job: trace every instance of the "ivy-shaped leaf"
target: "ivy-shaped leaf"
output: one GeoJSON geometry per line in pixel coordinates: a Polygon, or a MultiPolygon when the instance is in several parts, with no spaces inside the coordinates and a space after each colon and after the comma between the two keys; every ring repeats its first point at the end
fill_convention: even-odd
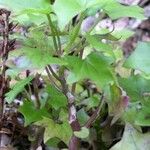
{"type": "Polygon", "coordinates": [[[53,108],[57,110],[58,109],[61,107],[66,107],[67,105],[67,100],[64,94],[59,91],[54,87],[50,85],[48,85],[47,88],[47,92],[49,95],[48,102],[53,108]]]}
{"type": "Polygon", "coordinates": [[[31,101],[24,101],[23,105],[19,107],[18,111],[19,109],[19,113],[20,112],[22,113],[25,119],[25,126],[26,126],[32,123],[37,121],[42,120],[43,117],[49,117],[50,115],[45,108],[37,109],[36,108],[34,105],[35,104],[31,101]]]}
{"type": "Polygon", "coordinates": [[[136,49],[135,50],[129,57],[126,61],[124,65],[124,66],[128,68],[137,69],[146,73],[146,74],[150,74],[150,59],[149,61],[150,55],[150,43],[148,42],[139,42],[136,49]]]}
{"type": "Polygon", "coordinates": [[[74,134],[76,137],[81,138],[87,138],[89,135],[89,129],[85,127],[82,127],[80,131],[75,131],[74,134]]]}
{"type": "Polygon", "coordinates": [[[103,87],[111,82],[115,81],[115,79],[113,75],[113,71],[112,71],[110,63],[113,61],[98,52],[94,52],[89,55],[83,60],[82,60],[79,58],[71,56],[66,58],[67,63],[68,61],[68,66],[72,72],[71,76],[69,76],[68,81],[71,82],[75,82],[79,80],[81,80],[87,78],[93,80],[99,87],[103,87]]]}
{"type": "Polygon", "coordinates": [[[142,103],[142,108],[141,109],[137,114],[137,116],[135,120],[135,124],[141,126],[150,126],[150,108],[149,110],[150,106],[150,102],[148,99],[147,103],[143,104],[142,103]]]}
{"type": "Polygon", "coordinates": [[[104,52],[105,53],[109,55],[113,58],[115,57],[113,51],[113,49],[111,45],[107,43],[103,43],[100,39],[97,38],[99,37],[95,37],[97,36],[87,34],[86,37],[86,38],[88,42],[92,47],[98,51],[104,52]]]}
{"type": "Polygon", "coordinates": [[[80,13],[83,8],[82,7],[78,1],[76,0],[56,0],[53,7],[56,14],[57,15],[60,28],[63,29],[73,17],[79,13],[80,13]],[[63,13],[63,18],[62,16],[63,13]]]}
{"type": "Polygon", "coordinates": [[[30,83],[30,82],[33,78],[33,76],[29,76],[31,77],[28,77],[24,79],[19,81],[13,86],[9,92],[5,94],[6,98],[5,96],[7,102],[10,103],[14,100],[17,95],[18,94],[23,91],[25,86],[30,83]]]}
{"type": "Polygon", "coordinates": [[[23,14],[36,13],[49,14],[51,12],[51,8],[49,0],[36,0],[36,2],[33,0],[12,0],[14,1],[10,0],[0,0],[1,7],[2,6],[3,6],[7,7],[12,10],[13,10],[15,14],[23,14]]]}
{"type": "Polygon", "coordinates": [[[122,120],[126,122],[130,123],[134,125],[143,126],[150,126],[150,108],[149,110],[150,104],[149,99],[145,100],[144,100],[140,103],[130,103],[130,104],[124,113],[122,117],[122,120]]]}
{"type": "Polygon", "coordinates": [[[63,65],[67,63],[61,59],[62,58],[52,57],[49,51],[44,51],[43,49],[33,48],[28,47],[24,47],[20,49],[21,54],[20,52],[20,54],[25,55],[31,62],[33,66],[34,67],[39,68],[43,68],[49,64],[54,64],[63,65]]]}
{"type": "Polygon", "coordinates": [[[45,127],[44,137],[44,141],[45,143],[50,139],[56,137],[58,138],[67,144],[68,144],[70,139],[72,135],[72,130],[68,122],[65,122],[61,124],[55,123],[52,119],[46,118],[44,117],[43,119],[35,123],[37,125],[45,127]]]}
{"type": "Polygon", "coordinates": [[[150,91],[150,80],[148,80],[139,75],[135,75],[137,76],[131,76],[127,78],[119,78],[119,82],[122,88],[126,91],[128,96],[129,96],[132,101],[139,101],[143,99],[144,97],[144,93],[149,93],[150,91]]]}
{"type": "Polygon", "coordinates": [[[105,2],[105,6],[103,8],[106,13],[111,17],[109,18],[116,19],[123,17],[132,17],[140,19],[144,19],[145,18],[144,15],[144,10],[138,6],[126,6],[122,5],[118,2],[113,0],[106,0],[105,2]]]}

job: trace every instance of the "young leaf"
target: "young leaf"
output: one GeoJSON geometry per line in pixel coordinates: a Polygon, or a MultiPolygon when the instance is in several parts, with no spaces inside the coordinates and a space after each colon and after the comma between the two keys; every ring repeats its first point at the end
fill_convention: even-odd
{"type": "Polygon", "coordinates": [[[104,10],[104,12],[110,16],[110,18],[115,19],[117,19],[123,17],[132,17],[140,19],[145,19],[144,14],[144,10],[138,6],[126,6],[122,5],[118,2],[114,0],[94,0],[87,3],[87,8],[95,6],[98,6],[95,8],[99,9],[97,8],[104,10]]]}
{"type": "Polygon", "coordinates": [[[82,127],[80,131],[75,131],[74,134],[76,137],[81,138],[87,138],[89,135],[89,131],[86,127],[82,127]]]}
{"type": "Polygon", "coordinates": [[[58,138],[67,144],[68,144],[70,139],[72,135],[72,130],[68,122],[65,122],[61,124],[56,123],[51,119],[47,118],[43,118],[43,119],[35,123],[37,125],[45,127],[44,138],[44,143],[45,143],[50,139],[56,137],[58,138]]]}
{"type": "Polygon", "coordinates": [[[105,6],[103,8],[106,13],[111,17],[109,18],[116,19],[123,17],[132,17],[140,19],[145,19],[144,14],[144,10],[138,6],[126,6],[122,5],[118,2],[113,0],[106,0],[105,2],[105,6]]]}
{"type": "Polygon", "coordinates": [[[144,100],[140,103],[130,103],[129,106],[124,113],[122,117],[122,120],[129,123],[134,124],[132,125],[142,126],[147,127],[145,126],[150,126],[150,111],[149,107],[150,107],[149,99],[145,100],[144,100]]]}
{"type": "Polygon", "coordinates": [[[126,91],[128,95],[131,99],[133,101],[139,101],[143,99],[144,97],[144,93],[146,93],[150,92],[150,80],[148,80],[139,75],[135,75],[137,76],[131,76],[128,78],[119,78],[119,82],[122,88],[126,91]]]}
{"type": "Polygon", "coordinates": [[[150,54],[150,43],[146,42],[139,42],[136,49],[135,50],[129,57],[126,61],[124,65],[124,66],[128,68],[137,69],[146,73],[146,74],[150,74],[150,60],[149,62],[150,54]]]}
{"type": "Polygon", "coordinates": [[[97,50],[104,52],[112,51],[112,47],[108,44],[102,43],[101,40],[99,40],[96,36],[87,34],[86,38],[88,42],[91,46],[97,50]]]}
{"type": "Polygon", "coordinates": [[[27,57],[31,62],[33,66],[33,67],[42,68],[43,68],[49,64],[54,64],[63,65],[67,63],[61,59],[54,57],[52,57],[49,51],[44,51],[43,49],[33,48],[28,47],[24,47],[20,49],[21,53],[27,57]]]}
{"type": "Polygon", "coordinates": [[[72,81],[70,82],[74,82],[83,79],[87,78],[92,80],[100,87],[102,87],[109,83],[114,81],[115,80],[111,68],[110,64],[112,61],[108,59],[108,58],[101,54],[97,52],[94,52],[89,55],[83,60],[80,59],[76,57],[70,56],[71,57],[67,57],[66,61],[68,62],[68,66],[72,72],[73,73],[71,77],[70,77],[72,81]]]}
{"type": "Polygon", "coordinates": [[[51,7],[49,0],[36,0],[36,2],[33,0],[12,0],[14,1],[10,0],[0,0],[0,4],[3,6],[7,7],[13,11],[14,11],[15,14],[23,14],[36,13],[49,14],[51,11],[52,10],[51,7]]]}
{"type": "Polygon", "coordinates": [[[6,98],[5,96],[7,102],[10,103],[14,100],[17,95],[18,94],[23,91],[25,86],[30,83],[30,82],[33,78],[33,76],[29,76],[31,77],[28,77],[24,79],[19,81],[13,86],[9,92],[5,94],[6,98]]]}
{"type": "Polygon", "coordinates": [[[90,45],[97,50],[105,53],[113,57],[115,57],[113,51],[113,49],[111,45],[107,43],[104,43],[99,39],[95,36],[93,35],[87,34],[86,37],[87,40],[90,45]]]}
{"type": "Polygon", "coordinates": [[[53,8],[58,18],[59,25],[62,30],[69,22],[74,16],[81,12],[82,8],[83,9],[81,5],[80,4],[79,2],[78,4],[78,0],[56,0],[54,4],[53,8]],[[62,16],[63,13],[63,18],[62,16]]]}
{"type": "Polygon", "coordinates": [[[19,112],[20,112],[22,113],[25,119],[25,126],[26,126],[32,123],[40,120],[44,117],[49,117],[50,115],[46,110],[45,108],[40,109],[36,109],[32,101],[24,101],[24,103],[21,107],[20,105],[19,112]]]}
{"type": "Polygon", "coordinates": [[[58,109],[61,107],[66,107],[67,105],[67,100],[64,94],[59,91],[54,87],[50,85],[47,86],[47,91],[49,95],[49,99],[48,102],[53,108],[57,110],[58,109]]]}
{"type": "Polygon", "coordinates": [[[85,112],[84,108],[80,109],[77,113],[77,117],[79,121],[79,122],[82,126],[86,123],[89,118],[88,114],[85,112]]]}
{"type": "Polygon", "coordinates": [[[141,108],[138,112],[136,116],[137,116],[135,120],[135,124],[141,126],[150,126],[150,108],[149,110],[150,106],[150,102],[149,99],[150,101],[149,96],[147,100],[143,100],[141,104],[141,108]]]}

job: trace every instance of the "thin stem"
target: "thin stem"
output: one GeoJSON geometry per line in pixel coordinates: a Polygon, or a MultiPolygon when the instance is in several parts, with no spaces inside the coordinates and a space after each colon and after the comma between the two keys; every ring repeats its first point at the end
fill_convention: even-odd
{"type": "MultiPolygon", "coordinates": [[[[60,67],[59,75],[61,79],[61,83],[63,92],[66,97],[68,101],[68,106],[69,116],[68,120],[71,127],[73,131],[79,131],[80,129],[80,125],[77,119],[77,117],[75,105],[74,102],[75,104],[75,98],[73,94],[69,91],[69,88],[67,84],[64,75],[65,77],[64,73],[65,69],[63,66],[61,69],[60,67]]],[[[78,150],[79,143],[79,139],[73,135],[70,140],[69,145],[69,150],[78,150]]]]}
{"type": "Polygon", "coordinates": [[[80,17],[80,19],[78,23],[73,29],[71,33],[70,40],[65,49],[66,54],[68,54],[69,53],[71,48],[79,34],[80,29],[82,22],[84,18],[84,14],[82,13],[80,17]]]}
{"type": "Polygon", "coordinates": [[[33,82],[34,93],[36,100],[36,105],[37,109],[39,109],[41,105],[39,97],[38,93],[39,95],[39,90],[37,84],[37,79],[39,78],[39,74],[36,74],[35,78],[33,82]]]}
{"type": "Polygon", "coordinates": [[[47,73],[48,77],[50,81],[54,86],[56,88],[60,91],[61,91],[61,90],[58,85],[57,85],[53,79],[49,70],[47,66],[45,69],[47,73]]]}
{"type": "MultiPolygon", "coordinates": [[[[103,17],[103,15],[101,16],[96,20],[94,24],[87,33],[88,34],[90,34],[92,31],[103,17]]],[[[86,40],[83,36],[80,41],[73,47],[71,51],[77,47],[80,43],[84,43],[86,40]]],[[[80,50],[76,51],[75,55],[79,52],[80,52],[81,49],[78,49],[80,50]]],[[[86,45],[85,43],[84,46],[86,45]]]]}
{"type": "Polygon", "coordinates": [[[6,73],[5,75],[7,68],[5,64],[6,61],[8,57],[9,49],[8,50],[9,44],[9,20],[10,12],[4,9],[0,9],[0,13],[1,17],[2,18],[4,23],[4,27],[2,33],[3,38],[3,42],[1,50],[2,62],[1,70],[0,81],[1,82],[0,85],[0,118],[4,117],[3,116],[4,106],[5,96],[6,91],[7,93],[8,87],[8,82],[9,82],[7,78],[6,77],[6,73]]]}
{"type": "Polygon", "coordinates": [[[31,96],[28,91],[24,88],[25,95],[28,100],[32,99],[31,98],[31,96]]]}
{"type": "Polygon", "coordinates": [[[59,77],[54,71],[50,65],[47,66],[49,70],[50,70],[53,76],[59,81],[61,81],[61,79],[59,77]]]}
{"type": "Polygon", "coordinates": [[[56,33],[58,44],[59,53],[61,54],[62,53],[61,50],[61,42],[59,34],[57,28],[54,28],[56,33]]]}
{"type": "Polygon", "coordinates": [[[90,128],[94,121],[95,122],[97,118],[98,117],[104,103],[104,95],[102,94],[100,101],[100,102],[97,108],[90,118],[89,119],[85,124],[84,126],[88,128],[90,128]]]}
{"type": "Polygon", "coordinates": [[[55,31],[54,28],[50,15],[47,15],[47,17],[49,24],[52,34],[53,41],[56,52],[57,50],[58,55],[59,55],[58,51],[58,47],[55,35],[55,31]]]}
{"type": "Polygon", "coordinates": [[[73,83],[72,86],[71,93],[74,94],[76,89],[76,83],[73,83]]]}

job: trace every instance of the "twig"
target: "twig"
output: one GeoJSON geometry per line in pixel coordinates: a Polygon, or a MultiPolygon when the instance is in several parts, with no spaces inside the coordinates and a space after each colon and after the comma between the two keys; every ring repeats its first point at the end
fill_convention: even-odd
{"type": "Polygon", "coordinates": [[[0,15],[1,15],[3,20],[2,20],[4,24],[4,27],[2,35],[3,35],[3,40],[2,51],[0,53],[1,53],[2,63],[1,69],[0,82],[1,82],[0,85],[1,83],[0,88],[0,116],[2,119],[3,113],[3,109],[5,94],[8,89],[8,81],[7,83],[8,79],[6,77],[5,73],[7,68],[5,64],[6,61],[8,57],[9,47],[9,21],[10,11],[8,11],[4,9],[0,9],[0,15]]]}
{"type": "Polygon", "coordinates": [[[37,84],[37,79],[39,78],[39,74],[36,74],[35,79],[33,81],[34,94],[36,99],[36,105],[37,109],[39,109],[41,105],[39,97],[38,93],[39,95],[39,90],[37,84]]]}
{"type": "Polygon", "coordinates": [[[45,67],[45,69],[47,73],[48,77],[50,81],[54,86],[56,88],[60,91],[61,91],[61,90],[57,84],[55,82],[52,77],[50,72],[49,71],[48,67],[45,67]]]}
{"type": "Polygon", "coordinates": [[[72,86],[71,93],[73,93],[74,95],[76,88],[76,83],[73,83],[72,86]]]}
{"type": "Polygon", "coordinates": [[[48,65],[48,68],[51,72],[54,77],[59,81],[61,81],[61,79],[59,77],[54,71],[50,65],[48,65]]]}
{"type": "MultiPolygon", "coordinates": [[[[61,81],[62,89],[65,96],[67,97],[68,103],[69,119],[68,117],[69,123],[73,131],[79,131],[81,127],[80,126],[79,121],[78,123],[77,117],[75,105],[74,102],[75,104],[75,99],[74,95],[70,92],[64,76],[64,68],[61,68],[59,74],[61,81]]],[[[71,139],[70,138],[69,146],[69,150],[78,150],[79,143],[79,139],[73,135],[71,139]]]]}
{"type": "Polygon", "coordinates": [[[90,118],[89,119],[85,124],[84,126],[88,128],[90,128],[94,121],[95,122],[97,118],[98,117],[104,103],[104,94],[102,94],[100,101],[100,102],[97,108],[90,118]]]}
{"type": "Polygon", "coordinates": [[[52,34],[53,41],[55,49],[59,57],[58,47],[56,38],[55,33],[54,26],[52,22],[51,17],[50,15],[47,15],[47,17],[49,24],[52,34]]]}
{"type": "Polygon", "coordinates": [[[58,56],[59,58],[61,54],[61,42],[58,30],[57,29],[53,24],[51,19],[50,15],[47,15],[48,21],[49,21],[49,25],[51,29],[53,38],[54,46],[57,52],[58,56]],[[57,41],[56,39],[57,37],[57,41]]]}

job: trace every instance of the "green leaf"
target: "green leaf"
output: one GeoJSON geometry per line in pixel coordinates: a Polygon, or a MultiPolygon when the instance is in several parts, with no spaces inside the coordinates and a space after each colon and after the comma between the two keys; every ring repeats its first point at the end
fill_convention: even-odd
{"type": "Polygon", "coordinates": [[[130,68],[137,69],[146,73],[146,74],[150,74],[150,60],[149,62],[150,54],[150,43],[146,42],[139,42],[136,49],[135,50],[129,57],[126,61],[124,65],[125,67],[130,68]]]}
{"type": "Polygon", "coordinates": [[[106,44],[102,42],[101,41],[100,39],[96,38],[96,36],[88,34],[87,33],[86,38],[87,40],[90,45],[97,50],[104,52],[112,51],[112,47],[108,44],[106,44]]]}
{"type": "Polygon", "coordinates": [[[88,114],[85,112],[84,108],[80,109],[77,113],[77,117],[81,126],[82,126],[86,123],[89,118],[88,114]]]}
{"type": "Polygon", "coordinates": [[[24,103],[21,107],[20,105],[19,112],[20,112],[22,113],[25,119],[25,126],[26,126],[32,123],[40,120],[44,117],[48,117],[51,115],[49,114],[48,113],[45,108],[40,109],[36,109],[32,101],[24,101],[24,103]]]}
{"type": "Polygon", "coordinates": [[[143,99],[143,103],[142,101],[140,112],[139,110],[137,114],[136,116],[137,116],[135,120],[135,124],[141,126],[150,126],[150,108],[149,110],[150,106],[150,98],[144,101],[143,99]]]}
{"type": "Polygon", "coordinates": [[[12,0],[14,1],[10,0],[0,0],[0,5],[7,7],[13,11],[15,12],[13,13],[19,14],[23,14],[36,13],[49,14],[51,11],[52,10],[51,7],[49,0],[36,0],[36,2],[33,0],[12,0]]]}
{"type": "Polygon", "coordinates": [[[84,127],[82,127],[80,131],[74,131],[74,135],[79,138],[87,138],[89,136],[89,132],[88,128],[84,127]]]}
{"type": "Polygon", "coordinates": [[[49,95],[48,103],[55,109],[57,110],[58,109],[61,107],[66,107],[67,105],[67,100],[64,94],[59,91],[54,87],[52,85],[48,85],[47,87],[47,91],[49,95]]]}
{"type": "Polygon", "coordinates": [[[61,108],[59,115],[59,120],[62,121],[62,122],[67,120],[69,115],[68,112],[68,108],[61,108]]]}
{"type": "Polygon", "coordinates": [[[94,107],[97,107],[100,101],[99,96],[100,95],[94,95],[82,101],[81,104],[85,105],[88,107],[85,109],[89,110],[94,107]]]}
{"type": "Polygon", "coordinates": [[[121,30],[114,30],[112,33],[113,36],[122,41],[126,40],[127,39],[133,35],[134,33],[134,32],[128,29],[123,29],[121,30]]]}
{"type": "Polygon", "coordinates": [[[31,77],[28,77],[24,79],[19,81],[13,86],[9,92],[5,94],[6,101],[9,103],[11,103],[19,93],[23,91],[25,86],[30,83],[30,82],[33,78],[33,76],[29,76],[31,77]]]}
{"type": "Polygon", "coordinates": [[[111,85],[109,88],[109,90],[111,90],[106,93],[110,94],[108,100],[107,101],[109,108],[109,114],[112,115],[116,109],[116,107],[120,101],[121,99],[121,95],[122,93],[120,88],[115,84],[111,85]]]}
{"type": "Polygon", "coordinates": [[[146,93],[150,92],[150,80],[148,80],[139,75],[135,75],[137,76],[131,76],[127,78],[119,78],[119,80],[118,80],[120,84],[121,87],[126,91],[128,96],[130,97],[132,101],[139,101],[143,99],[144,97],[144,93],[146,93]]]}
{"type": "Polygon", "coordinates": [[[137,116],[139,109],[138,111],[138,107],[140,107],[139,103],[130,103],[126,110],[121,117],[121,118],[125,123],[129,123],[135,125],[135,119],[137,116]]]}
{"type": "Polygon", "coordinates": [[[54,64],[63,65],[67,63],[65,62],[60,58],[52,57],[49,51],[45,51],[42,49],[34,48],[24,47],[20,49],[21,53],[27,57],[31,62],[33,67],[39,68],[43,68],[49,64],[54,64]]]}
{"type": "Polygon", "coordinates": [[[122,117],[122,120],[125,120],[123,121],[128,122],[134,125],[143,126],[150,126],[150,108],[149,110],[150,104],[149,99],[145,100],[144,100],[140,103],[130,103],[130,104],[124,113],[122,117]]]}
{"type": "Polygon", "coordinates": [[[21,25],[25,26],[29,26],[33,25],[33,24],[38,26],[42,24],[43,23],[47,23],[47,20],[46,15],[40,14],[35,13],[37,14],[34,13],[34,14],[29,13],[31,14],[24,14],[16,16],[13,18],[12,19],[13,21],[19,23],[21,25]]]}
{"type": "Polygon", "coordinates": [[[77,1],[79,0],[56,0],[53,7],[55,8],[53,8],[58,18],[58,22],[61,29],[63,29],[69,22],[74,16],[81,12],[82,8],[81,4],[77,1]],[[63,13],[63,18],[62,16],[63,13]]]}
{"type": "Polygon", "coordinates": [[[107,43],[103,43],[100,38],[99,40],[97,37],[97,36],[92,35],[88,34],[87,33],[86,38],[87,40],[90,45],[95,49],[99,51],[104,52],[109,55],[113,57],[114,58],[115,57],[113,51],[113,49],[111,45],[107,43]]]}
{"type": "Polygon", "coordinates": [[[138,6],[126,6],[122,5],[118,2],[115,0],[92,0],[94,1],[90,1],[87,5],[87,9],[89,7],[95,6],[99,6],[99,9],[103,9],[105,13],[106,13],[113,19],[117,19],[121,17],[132,17],[140,19],[144,19],[145,18],[144,15],[144,10],[138,6]]]}
{"type": "Polygon", "coordinates": [[[80,29],[80,28],[82,21],[82,17],[81,17],[79,22],[72,30],[69,35],[69,43],[68,41],[67,45],[65,49],[65,52],[68,53],[71,47],[75,42],[75,41],[78,36],[80,29]]]}
{"type": "Polygon", "coordinates": [[[59,143],[61,142],[61,140],[57,138],[53,138],[49,139],[46,143],[46,145],[50,146],[48,147],[53,147],[57,148],[59,143]]]}
{"type": "Polygon", "coordinates": [[[43,118],[43,119],[35,123],[37,125],[45,127],[44,138],[44,143],[45,143],[50,139],[56,137],[58,138],[67,144],[68,144],[70,139],[72,135],[72,130],[68,122],[65,122],[61,124],[56,123],[51,119],[47,118],[43,118]]]}
{"type": "Polygon", "coordinates": [[[44,68],[46,65],[51,64],[57,64],[62,65],[67,64],[61,58],[53,57],[54,52],[55,54],[54,48],[50,45],[54,45],[52,43],[52,38],[48,36],[43,32],[39,29],[34,29],[29,33],[29,37],[26,39],[22,39],[24,40],[23,47],[18,50],[13,51],[12,50],[11,55],[14,55],[16,57],[22,56],[26,56],[29,60],[31,64],[32,67],[39,68],[44,68]]]}
{"type": "Polygon", "coordinates": [[[82,79],[86,79],[85,78],[93,80],[98,86],[102,87],[114,81],[114,78],[112,70],[110,64],[112,61],[107,58],[109,57],[106,57],[103,55],[97,52],[94,52],[89,55],[83,60],[79,59],[81,58],[73,57],[74,56],[67,57],[66,61],[68,62],[68,66],[72,72],[73,73],[70,77],[72,81],[70,82],[75,82],[82,79]]]}
{"type": "Polygon", "coordinates": [[[144,19],[145,18],[144,15],[144,10],[138,6],[126,6],[122,5],[116,1],[112,0],[106,0],[103,8],[106,13],[111,17],[109,18],[116,19],[123,17],[132,17],[140,19],[144,19]]]}
{"type": "Polygon", "coordinates": [[[125,130],[122,138],[121,141],[120,141],[111,148],[110,150],[139,150],[137,149],[142,150],[149,150],[150,144],[150,133],[143,134],[139,132],[130,125],[128,123],[125,128],[125,130]]]}

